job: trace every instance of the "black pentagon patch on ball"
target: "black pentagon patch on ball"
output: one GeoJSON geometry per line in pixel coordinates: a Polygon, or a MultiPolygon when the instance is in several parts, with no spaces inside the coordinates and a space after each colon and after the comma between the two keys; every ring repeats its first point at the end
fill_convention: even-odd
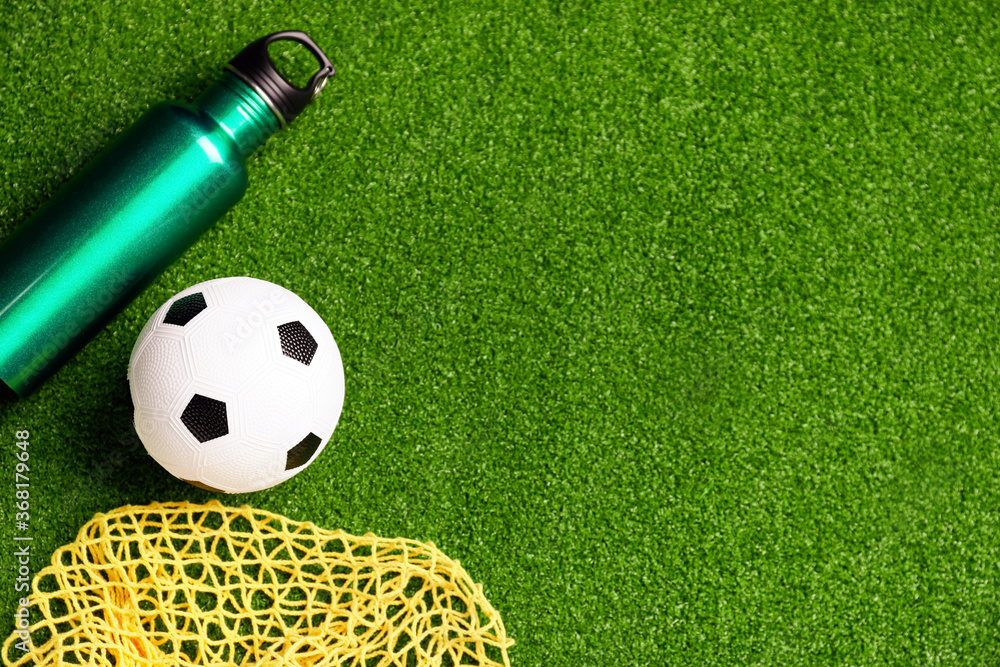
{"type": "Polygon", "coordinates": [[[302,441],[288,450],[286,460],[286,470],[290,470],[301,466],[308,462],[315,452],[321,443],[321,439],[313,433],[309,433],[302,441]]]}
{"type": "Polygon", "coordinates": [[[223,436],[229,433],[226,404],[224,402],[197,394],[195,394],[182,413],[181,420],[198,441],[203,443],[223,436]]]}
{"type": "Polygon", "coordinates": [[[318,345],[313,337],[299,320],[277,326],[283,354],[306,365],[310,364],[317,349],[318,345]]]}
{"type": "Polygon", "coordinates": [[[201,312],[207,308],[207,304],[202,293],[198,292],[187,296],[177,300],[170,307],[164,319],[164,324],[168,324],[180,326],[185,325],[201,312]]]}

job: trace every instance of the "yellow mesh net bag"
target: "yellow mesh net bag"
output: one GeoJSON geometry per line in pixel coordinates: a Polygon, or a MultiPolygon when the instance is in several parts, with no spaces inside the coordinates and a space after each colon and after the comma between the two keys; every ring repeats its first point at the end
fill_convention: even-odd
{"type": "Polygon", "coordinates": [[[500,617],[462,567],[429,544],[403,539],[383,539],[370,534],[358,537],[248,507],[228,508],[214,500],[201,506],[184,502],[125,507],[96,516],[81,529],[75,541],[55,551],[51,564],[34,577],[30,601],[30,647],[14,632],[3,645],[4,662],[19,667],[73,664],[124,667],[183,665],[224,665],[401,667],[467,665],[510,665],[507,650],[511,644],[500,617]]]}

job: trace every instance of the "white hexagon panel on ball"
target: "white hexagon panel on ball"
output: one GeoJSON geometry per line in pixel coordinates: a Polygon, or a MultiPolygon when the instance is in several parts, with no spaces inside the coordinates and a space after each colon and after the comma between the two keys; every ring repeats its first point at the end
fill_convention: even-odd
{"type": "Polygon", "coordinates": [[[136,431],[150,455],[171,474],[200,488],[229,493],[262,490],[292,477],[314,461],[331,438],[343,408],[344,378],[341,355],[328,325],[305,301],[289,290],[269,282],[247,277],[211,279],[182,291],[162,305],[143,327],[130,356],[128,378],[134,407],[136,431]]]}

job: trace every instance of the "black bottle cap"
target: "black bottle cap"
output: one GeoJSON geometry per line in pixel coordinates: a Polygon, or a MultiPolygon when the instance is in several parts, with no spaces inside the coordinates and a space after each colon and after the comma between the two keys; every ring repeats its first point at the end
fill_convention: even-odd
{"type": "Polygon", "coordinates": [[[227,68],[252,87],[261,95],[280,119],[283,127],[292,121],[314,98],[322,88],[328,78],[334,75],[335,70],[329,59],[309,36],[299,31],[283,31],[268,35],[257,40],[247,46],[228,63],[227,68]],[[306,46],[317,59],[321,67],[312,77],[304,89],[290,83],[278,72],[268,53],[268,45],[277,40],[291,40],[306,46]]]}

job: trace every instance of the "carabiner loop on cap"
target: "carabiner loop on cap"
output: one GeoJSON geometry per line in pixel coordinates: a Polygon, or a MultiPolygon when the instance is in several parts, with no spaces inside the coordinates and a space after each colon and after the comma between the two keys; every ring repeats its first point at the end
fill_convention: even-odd
{"type": "Polygon", "coordinates": [[[327,56],[306,33],[299,31],[283,31],[270,34],[251,43],[230,61],[226,67],[258,92],[278,116],[283,127],[292,121],[318,94],[328,79],[335,74],[335,68],[327,56]],[[320,68],[311,78],[305,88],[300,88],[287,81],[276,68],[268,53],[268,47],[271,43],[280,40],[296,41],[306,47],[320,63],[320,68]]]}

